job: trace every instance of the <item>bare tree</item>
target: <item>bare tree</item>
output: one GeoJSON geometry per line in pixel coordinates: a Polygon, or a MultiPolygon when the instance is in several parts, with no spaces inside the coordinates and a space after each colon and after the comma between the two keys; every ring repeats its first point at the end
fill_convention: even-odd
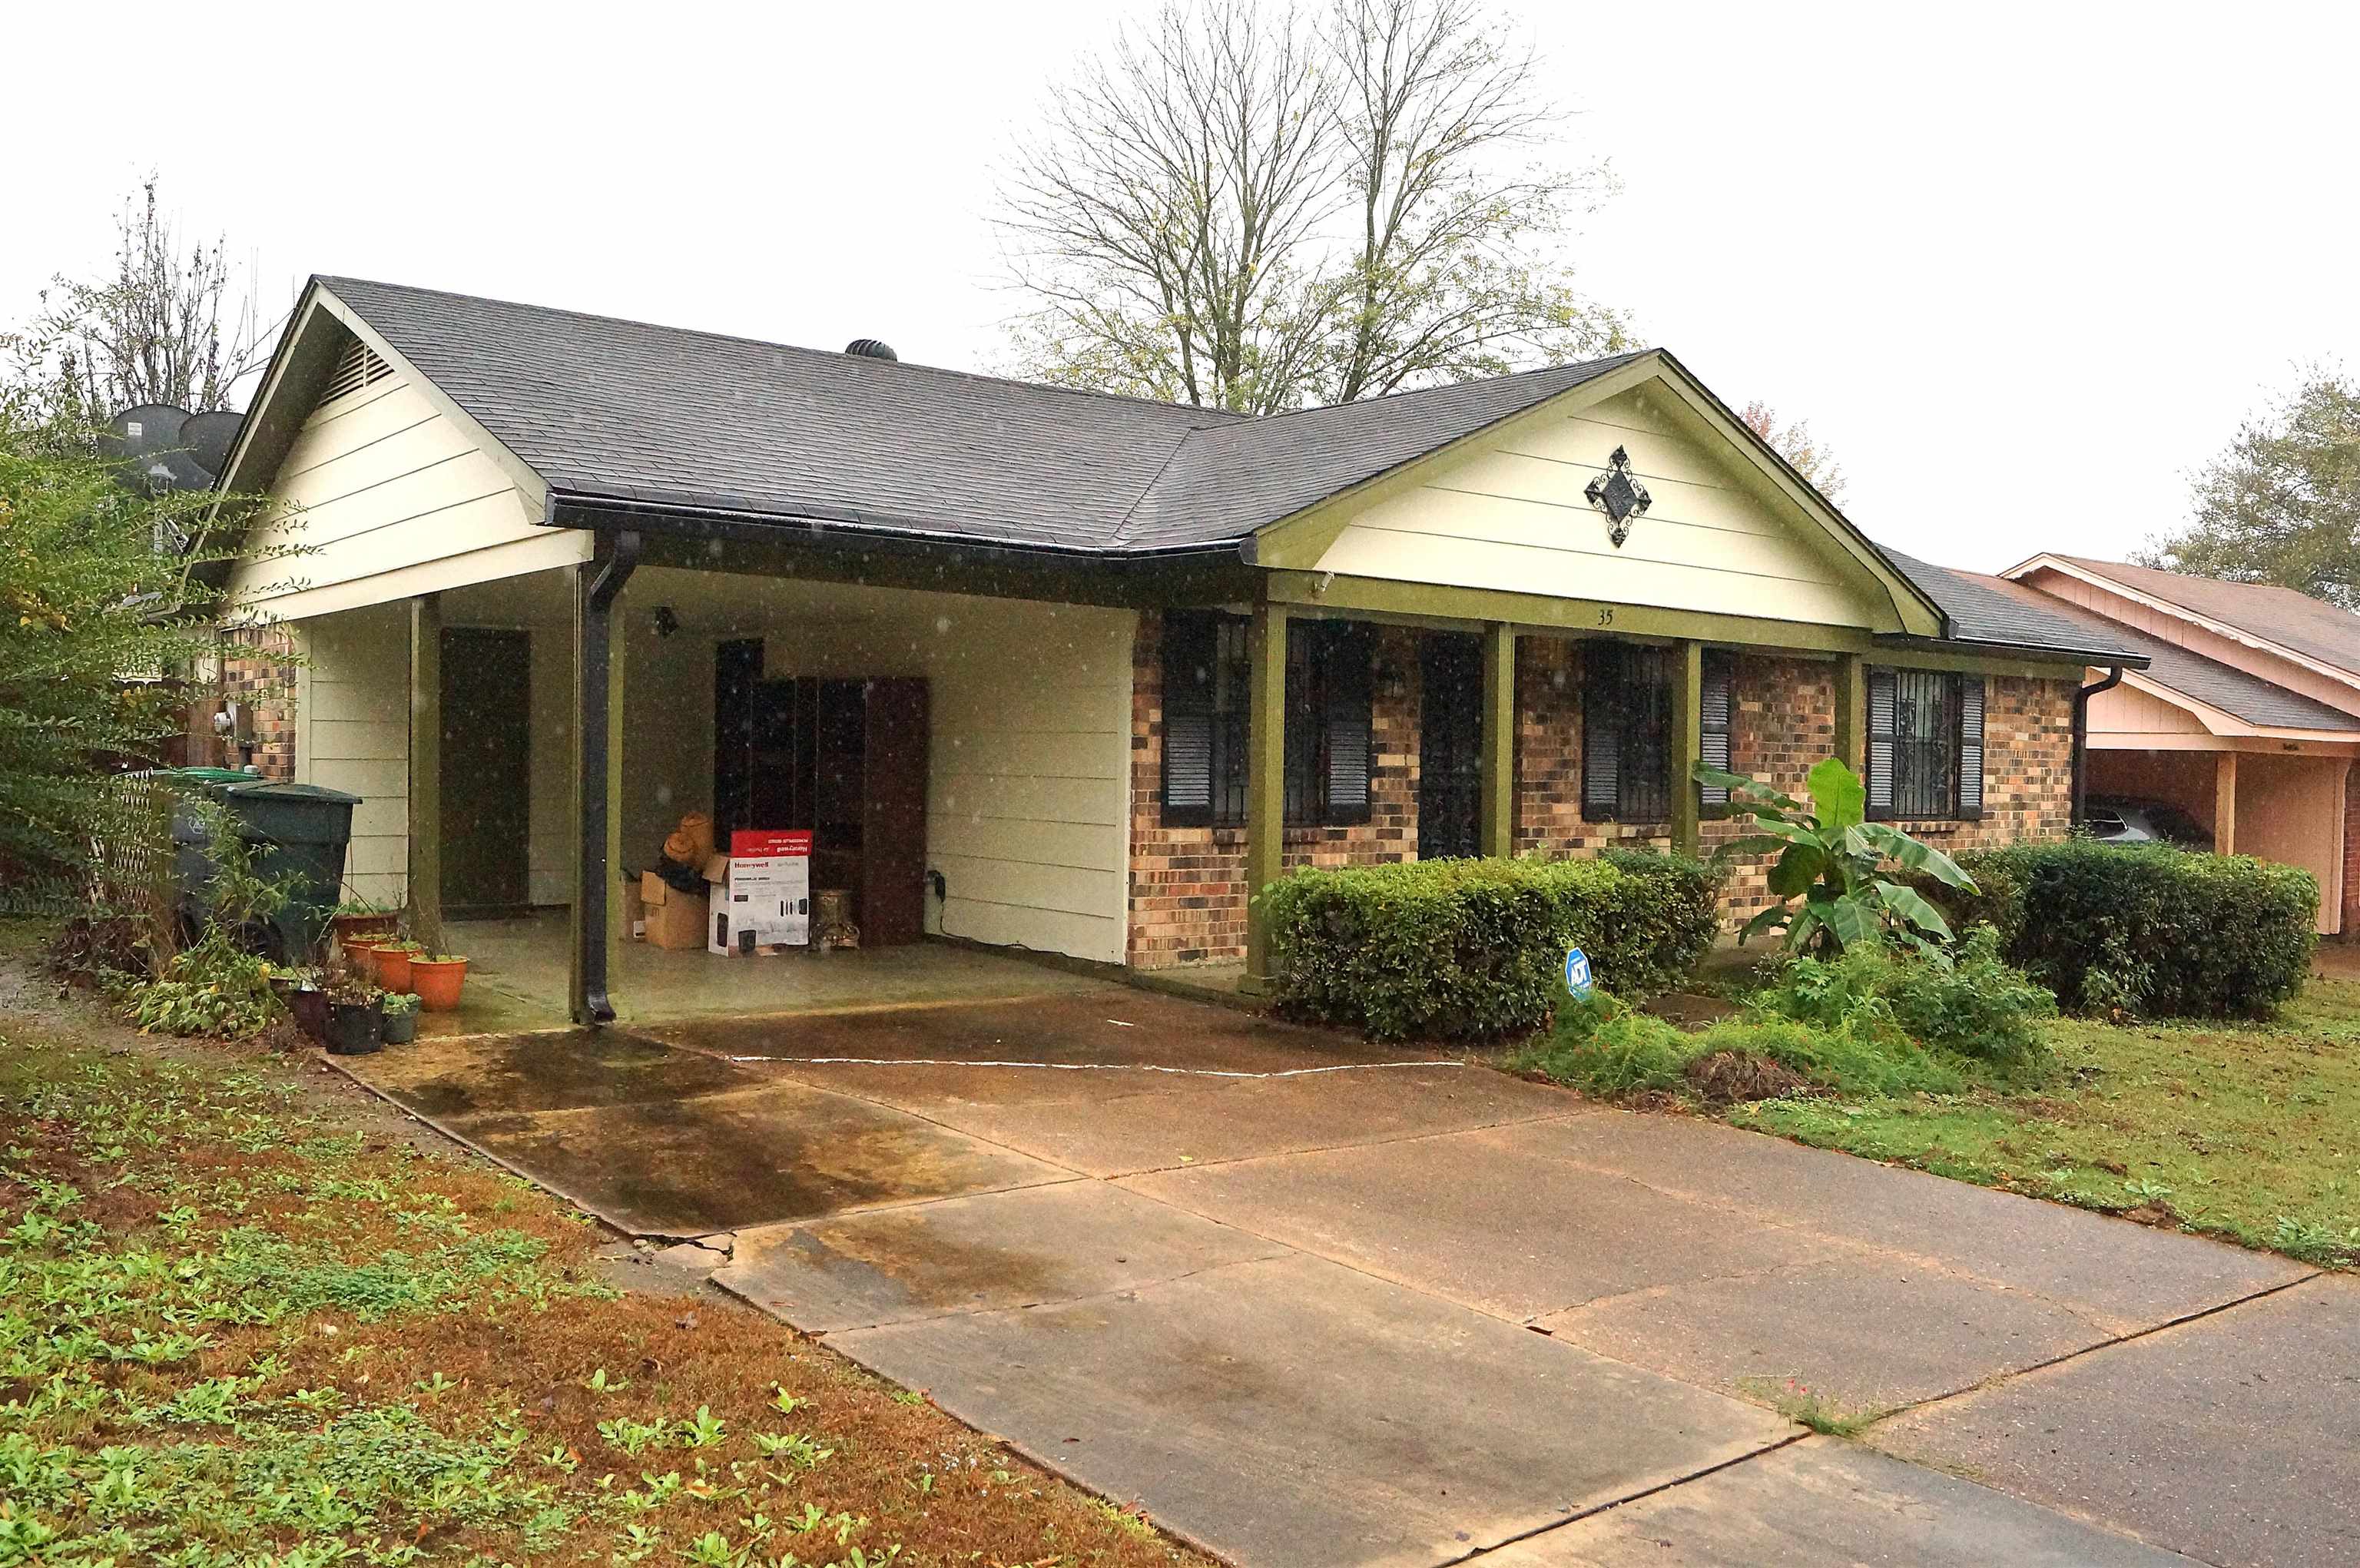
{"type": "Polygon", "coordinates": [[[1748,403],[1740,415],[1744,423],[1783,457],[1830,502],[1841,502],[1848,479],[1831,450],[1812,433],[1808,419],[1780,426],[1774,408],[1759,399],[1748,403]]]}
{"type": "Polygon", "coordinates": [[[1603,172],[1507,167],[1509,159],[1544,148],[1561,116],[1537,93],[1537,62],[1472,0],[1333,0],[1323,13],[1259,11],[1243,0],[1169,4],[1143,34],[1124,34],[1109,57],[1086,59],[1073,82],[1052,93],[1042,127],[1019,144],[1003,179],[1000,225],[1014,280],[1034,302],[1013,328],[1020,370],[1054,381],[1254,412],[1362,397],[1622,347],[1624,318],[1583,300],[1560,256],[1572,216],[1607,184],[1603,172]]]}
{"type": "Polygon", "coordinates": [[[242,384],[267,362],[268,346],[250,294],[233,296],[224,240],[186,246],[159,207],[157,178],[149,176],[137,200],[126,200],[117,218],[117,245],[113,275],[95,282],[58,277],[18,349],[46,388],[52,413],[71,421],[96,424],[125,407],[166,403],[200,411],[230,407],[242,384]]]}

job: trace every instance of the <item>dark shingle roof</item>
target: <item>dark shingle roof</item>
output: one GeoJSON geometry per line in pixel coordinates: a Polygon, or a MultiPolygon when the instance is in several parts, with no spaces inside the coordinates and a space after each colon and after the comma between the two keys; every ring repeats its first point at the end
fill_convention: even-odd
{"type": "Polygon", "coordinates": [[[2046,595],[2014,593],[2015,586],[1996,577],[1937,566],[1882,547],[1885,557],[1937,602],[1950,619],[1956,640],[2031,649],[2091,653],[2093,663],[2110,663],[2110,653],[2135,653],[2110,621],[2092,627],[2057,613],[2046,595]]]}
{"type": "Polygon", "coordinates": [[[2143,566],[2060,554],[2057,557],[2138,592],[2288,648],[2348,674],[2360,674],[2360,616],[2289,588],[2274,585],[2232,582],[2143,566]]]}
{"type": "Polygon", "coordinates": [[[556,490],[588,496],[869,524],[881,529],[1034,548],[1139,553],[1231,544],[1258,528],[1628,361],[1633,355],[1262,419],[358,280],[321,278],[329,289],[556,490]]]}
{"type": "MultiPolygon", "coordinates": [[[[1924,567],[1926,573],[1939,572],[1974,597],[1977,623],[1987,625],[2004,616],[2018,626],[2029,627],[2031,616],[2061,627],[2085,649],[2114,649],[2147,659],[2147,676],[2166,688],[2220,709],[2249,724],[2268,727],[2360,733],[2360,718],[2260,677],[2115,621],[2097,612],[2048,595],[2034,587],[1996,577],[1924,567]]],[[[1918,564],[1905,564],[1913,577],[1924,582],[1918,564]]],[[[1950,587],[1937,593],[1948,606],[1950,587]]]]}

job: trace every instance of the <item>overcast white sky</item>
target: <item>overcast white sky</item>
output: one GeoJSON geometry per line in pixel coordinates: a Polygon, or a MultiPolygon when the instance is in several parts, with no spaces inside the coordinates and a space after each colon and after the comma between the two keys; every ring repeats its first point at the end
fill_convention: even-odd
{"type": "MultiPolygon", "coordinates": [[[[1847,510],[1875,538],[1942,563],[1992,570],[2042,547],[2118,555],[2183,516],[2185,477],[2300,360],[2360,357],[2360,209],[2351,198],[2350,66],[2360,58],[2360,7],[2346,5],[1592,5],[1524,3],[1585,156],[1612,158],[1624,192],[1590,222],[1579,252],[1588,282],[1735,405],[1757,396],[1811,422],[1851,475],[1847,510]]],[[[104,267],[114,202],[152,167],[190,231],[225,232],[276,313],[310,271],[345,272],[829,347],[877,334],[909,359],[970,368],[992,364],[1011,299],[995,289],[989,162],[1043,86],[1139,4],[532,6],[276,7],[232,3],[204,9],[130,3],[87,9],[22,6],[7,22],[9,53],[47,66],[17,74],[0,264],[0,321],[24,316],[49,274],[104,267]]]]}

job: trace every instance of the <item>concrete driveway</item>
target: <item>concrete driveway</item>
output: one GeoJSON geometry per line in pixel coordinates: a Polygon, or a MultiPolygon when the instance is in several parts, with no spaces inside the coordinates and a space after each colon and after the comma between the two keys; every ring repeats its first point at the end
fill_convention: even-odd
{"type": "Polygon", "coordinates": [[[1677,1117],[1628,1115],[1480,1068],[1383,1050],[1120,987],[1061,987],[1039,997],[608,1034],[432,1043],[362,1066],[380,1090],[631,1230],[706,1239],[719,1283],[1064,1472],[1236,1562],[1259,1564],[1737,1564],[1796,1560],[1942,1563],[2360,1563],[2360,1287],[2282,1260],[1677,1117]],[[1811,1435],[1779,1413],[1808,1401],[1848,1416],[1884,1412],[1857,1442],[1811,1435]]]}

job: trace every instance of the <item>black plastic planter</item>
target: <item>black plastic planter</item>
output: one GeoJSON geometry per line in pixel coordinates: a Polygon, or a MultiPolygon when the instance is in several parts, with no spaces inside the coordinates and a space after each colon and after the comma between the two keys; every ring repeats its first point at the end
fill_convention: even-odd
{"type": "Polygon", "coordinates": [[[328,1036],[327,1003],[325,992],[312,987],[298,987],[289,999],[290,1007],[299,1028],[309,1038],[325,1044],[328,1036]]]}
{"type": "Polygon", "coordinates": [[[372,1054],[383,1045],[383,1014],[377,1003],[354,1003],[330,1002],[328,1008],[327,1048],[332,1054],[347,1055],[372,1054]]]}
{"type": "Polygon", "coordinates": [[[415,1041],[418,1020],[418,1009],[409,1008],[398,1013],[388,1012],[382,1014],[381,1040],[386,1045],[410,1044],[415,1041]]]}

